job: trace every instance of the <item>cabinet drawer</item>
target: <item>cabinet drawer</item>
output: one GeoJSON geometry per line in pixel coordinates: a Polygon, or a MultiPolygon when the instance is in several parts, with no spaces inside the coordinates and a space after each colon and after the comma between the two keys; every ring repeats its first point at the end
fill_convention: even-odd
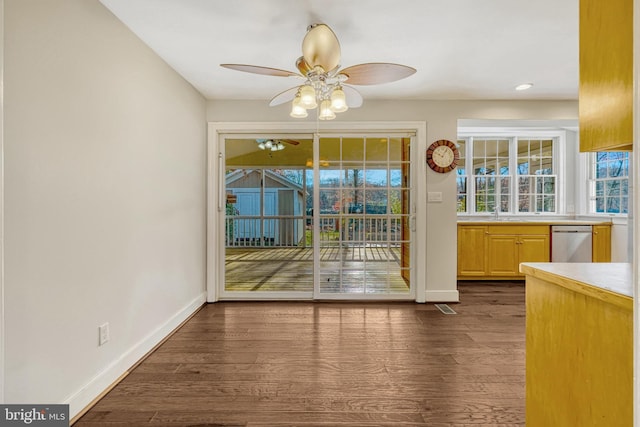
{"type": "Polygon", "coordinates": [[[546,235],[550,234],[550,229],[549,225],[489,225],[488,228],[488,233],[494,235],[521,235],[525,234],[530,235],[546,235]]]}

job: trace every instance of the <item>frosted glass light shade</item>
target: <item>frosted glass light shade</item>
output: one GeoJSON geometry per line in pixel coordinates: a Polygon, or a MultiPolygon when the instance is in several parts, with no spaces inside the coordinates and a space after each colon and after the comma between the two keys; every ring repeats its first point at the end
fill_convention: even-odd
{"type": "Polygon", "coordinates": [[[291,117],[296,118],[304,118],[308,116],[307,110],[301,104],[301,98],[298,96],[296,96],[293,101],[292,104],[292,109],[290,115],[291,117]]]}
{"type": "Polygon", "coordinates": [[[312,109],[317,107],[316,96],[315,90],[312,86],[308,85],[303,85],[300,90],[300,100],[302,106],[307,109],[312,109]]]}
{"type": "Polygon", "coordinates": [[[346,101],[346,97],[344,91],[339,87],[334,89],[331,95],[331,108],[334,112],[338,113],[346,111],[348,108],[346,101]]]}
{"type": "Polygon", "coordinates": [[[321,102],[320,109],[320,113],[318,118],[321,120],[331,120],[335,118],[336,116],[334,112],[331,108],[331,101],[327,99],[326,99],[321,102]]]}

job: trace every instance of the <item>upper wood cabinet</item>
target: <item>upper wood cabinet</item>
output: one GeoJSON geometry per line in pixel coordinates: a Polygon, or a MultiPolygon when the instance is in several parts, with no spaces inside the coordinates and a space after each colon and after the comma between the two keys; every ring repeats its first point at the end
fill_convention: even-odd
{"type": "Polygon", "coordinates": [[[623,151],[632,149],[633,137],[633,0],[580,0],[579,45],[579,107],[580,151],[623,151]]]}

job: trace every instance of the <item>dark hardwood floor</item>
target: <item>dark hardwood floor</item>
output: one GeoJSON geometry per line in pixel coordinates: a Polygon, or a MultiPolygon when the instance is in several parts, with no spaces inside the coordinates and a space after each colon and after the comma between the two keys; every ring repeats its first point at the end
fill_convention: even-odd
{"type": "Polygon", "coordinates": [[[233,302],[209,304],[200,311],[77,422],[75,427],[118,426],[320,426],[507,426],[524,425],[525,337],[524,283],[476,283],[460,282],[461,304],[449,304],[458,314],[445,316],[432,304],[399,303],[273,302],[233,302]]]}

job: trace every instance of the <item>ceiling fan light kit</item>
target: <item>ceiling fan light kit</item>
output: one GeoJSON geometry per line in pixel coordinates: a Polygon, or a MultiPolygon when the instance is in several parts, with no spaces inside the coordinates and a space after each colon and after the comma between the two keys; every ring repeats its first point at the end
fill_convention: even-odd
{"type": "Polygon", "coordinates": [[[333,120],[337,113],[345,112],[350,108],[361,107],[363,100],[359,92],[349,85],[371,85],[392,82],[408,77],[416,72],[414,68],[399,64],[385,63],[367,63],[340,69],[341,47],[335,34],[326,24],[313,24],[308,27],[302,45],[302,56],[297,59],[296,64],[299,73],[266,67],[238,64],[220,64],[225,68],[257,74],[284,77],[294,76],[306,80],[303,84],[287,90],[275,96],[268,105],[273,106],[291,101],[290,117],[303,118],[308,116],[307,110],[318,109],[318,120],[333,120]]]}
{"type": "Polygon", "coordinates": [[[303,104],[302,103],[301,96],[297,95],[292,102],[292,109],[290,115],[291,117],[298,118],[304,118],[308,116],[307,110],[303,104]]]}
{"type": "Polygon", "coordinates": [[[256,140],[259,149],[264,150],[277,151],[284,150],[285,146],[283,145],[281,141],[258,139],[259,140],[256,140]]]}

